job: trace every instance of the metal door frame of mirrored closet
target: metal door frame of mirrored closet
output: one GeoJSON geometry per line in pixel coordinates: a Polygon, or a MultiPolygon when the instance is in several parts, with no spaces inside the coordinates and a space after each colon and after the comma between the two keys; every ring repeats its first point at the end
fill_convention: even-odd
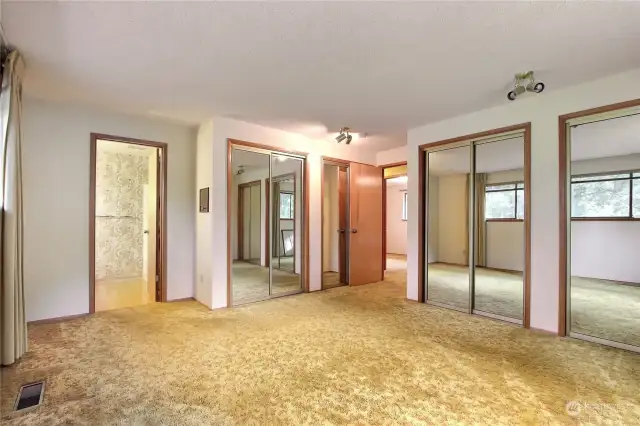
{"type": "MultiPolygon", "coordinates": [[[[287,157],[302,160],[301,169],[302,178],[301,183],[302,196],[301,205],[301,232],[302,240],[300,257],[301,261],[300,270],[300,289],[272,295],[272,279],[273,265],[269,258],[269,295],[265,297],[259,297],[243,300],[241,304],[251,303],[308,292],[309,267],[308,262],[309,213],[308,180],[309,167],[307,159],[308,153],[283,149],[261,144],[234,139],[227,139],[227,307],[233,307],[232,257],[231,244],[232,190],[233,186],[232,167],[232,154],[234,149],[269,155],[269,180],[272,176],[272,160],[274,155],[287,157]]],[[[270,221],[273,199],[268,197],[267,220],[270,221]]],[[[273,243],[273,234],[269,231],[269,248],[273,243]]]]}
{"type": "Polygon", "coordinates": [[[570,263],[571,243],[571,193],[570,189],[571,177],[571,130],[572,126],[619,118],[632,115],[640,114],[640,99],[622,102],[571,113],[559,116],[559,197],[560,201],[559,216],[559,274],[559,311],[558,336],[566,336],[635,352],[640,352],[640,347],[571,331],[571,268],[570,263]]]}
{"type": "Polygon", "coordinates": [[[420,145],[418,149],[418,157],[419,175],[418,186],[419,190],[418,199],[419,214],[418,221],[418,237],[419,241],[418,252],[418,300],[424,303],[521,325],[526,328],[530,327],[531,226],[530,178],[531,172],[531,122],[515,125],[420,145]],[[469,304],[466,309],[444,303],[428,300],[428,274],[426,250],[426,243],[428,239],[428,228],[426,220],[426,194],[428,178],[427,171],[428,164],[427,159],[428,153],[468,146],[470,147],[470,174],[475,176],[475,146],[512,138],[521,133],[524,139],[524,184],[525,206],[524,228],[525,236],[523,284],[523,321],[516,319],[474,309],[475,293],[475,235],[476,231],[475,220],[477,213],[475,186],[475,179],[470,179],[469,186],[468,258],[469,266],[469,304]]]}

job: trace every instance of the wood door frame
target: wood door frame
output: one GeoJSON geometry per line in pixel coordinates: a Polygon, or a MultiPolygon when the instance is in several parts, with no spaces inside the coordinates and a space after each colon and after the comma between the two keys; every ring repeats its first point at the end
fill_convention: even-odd
{"type": "Polygon", "coordinates": [[[244,201],[242,197],[242,192],[245,188],[249,188],[253,186],[260,186],[260,204],[262,204],[262,193],[261,180],[256,180],[254,181],[247,182],[238,185],[238,190],[237,195],[238,199],[237,218],[237,226],[238,256],[238,260],[244,260],[244,247],[243,247],[244,229],[243,217],[244,211],[244,201]]]}
{"type": "Polygon", "coordinates": [[[425,211],[425,189],[426,177],[425,172],[426,168],[425,151],[431,148],[458,143],[474,139],[485,138],[519,130],[524,131],[524,155],[525,209],[525,265],[523,273],[523,290],[524,294],[523,313],[523,328],[530,328],[531,274],[531,122],[513,125],[442,140],[418,146],[419,171],[418,186],[419,190],[418,197],[418,298],[420,302],[426,302],[425,261],[425,232],[426,228],[425,211]]]}
{"type": "Polygon", "coordinates": [[[156,284],[156,294],[160,289],[160,302],[167,302],[167,233],[167,189],[168,143],[95,133],[93,131],[90,135],[90,182],[89,205],[89,314],[95,313],[95,228],[96,222],[95,218],[96,204],[96,167],[97,145],[98,140],[123,143],[157,148],[160,153],[160,162],[161,170],[157,170],[158,182],[157,195],[160,199],[160,206],[157,210],[156,221],[157,225],[160,229],[159,236],[160,244],[156,246],[156,264],[160,258],[160,267],[156,267],[156,273],[159,278],[156,284]]]}
{"type": "MultiPolygon", "coordinates": [[[[387,267],[387,202],[387,180],[392,178],[385,178],[384,173],[385,169],[395,167],[408,165],[407,161],[403,161],[401,162],[392,163],[378,166],[382,168],[383,176],[383,188],[382,186],[383,194],[383,222],[382,226],[383,260],[382,258],[383,266],[383,271],[386,271],[387,267]]],[[[408,173],[404,175],[404,176],[408,177],[408,173]]],[[[403,175],[398,176],[393,177],[399,177],[403,175]]],[[[408,188],[408,182],[407,184],[407,190],[408,188]]]]}
{"type": "MultiPolygon", "coordinates": [[[[325,191],[324,184],[324,171],[325,165],[329,165],[346,168],[348,174],[351,162],[349,161],[330,157],[322,156],[321,159],[321,205],[320,203],[321,218],[321,290],[324,290],[324,276],[323,278],[324,270],[324,195],[325,191]]],[[[345,244],[345,256],[348,258],[350,254],[348,244],[345,244]]],[[[348,200],[349,194],[349,188],[350,182],[347,178],[347,190],[345,195],[348,200]]],[[[348,271],[345,271],[347,284],[348,286],[349,276],[348,271]]],[[[348,215],[348,209],[345,207],[345,214],[348,215]]],[[[345,267],[350,264],[347,261],[345,267]]],[[[347,222],[348,224],[348,217],[347,222]]]]}
{"type": "Polygon", "coordinates": [[[232,150],[233,146],[247,147],[270,151],[277,153],[291,154],[303,157],[304,162],[303,191],[303,209],[304,225],[303,229],[304,241],[302,259],[304,270],[301,276],[303,280],[302,291],[309,292],[309,184],[309,174],[310,168],[308,158],[308,153],[280,148],[273,146],[235,139],[231,138],[227,138],[227,183],[226,188],[227,194],[226,198],[227,206],[227,280],[226,284],[227,288],[227,307],[232,307],[232,301],[231,264],[232,260],[231,247],[231,228],[230,226],[232,214],[231,210],[232,202],[232,150]]]}
{"type": "Polygon", "coordinates": [[[381,167],[383,169],[396,167],[401,166],[407,166],[408,164],[408,163],[405,159],[405,161],[396,162],[392,163],[387,163],[379,166],[377,167],[381,167]]]}
{"type": "Polygon", "coordinates": [[[560,115],[558,118],[559,144],[559,291],[558,336],[567,336],[567,324],[568,256],[569,252],[568,241],[567,217],[568,213],[567,199],[568,195],[568,164],[570,160],[567,156],[567,134],[566,130],[567,122],[572,119],[630,108],[640,106],[640,99],[633,100],[616,103],[560,115]]]}

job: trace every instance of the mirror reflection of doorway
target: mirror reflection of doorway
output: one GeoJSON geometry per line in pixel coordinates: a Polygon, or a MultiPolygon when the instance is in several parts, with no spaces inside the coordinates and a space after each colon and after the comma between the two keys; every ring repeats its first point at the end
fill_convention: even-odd
{"type": "Polygon", "coordinates": [[[231,305],[238,305],[301,292],[303,283],[302,230],[304,225],[303,206],[304,158],[294,155],[276,153],[268,150],[240,145],[231,145],[230,183],[231,223],[231,255],[230,275],[231,293],[231,305]]]}
{"type": "Polygon", "coordinates": [[[91,204],[92,216],[91,249],[90,312],[137,306],[162,300],[162,246],[163,234],[162,217],[164,177],[162,156],[163,144],[129,140],[120,141],[115,138],[94,136],[92,140],[92,183],[91,204]]]}
{"type": "Polygon", "coordinates": [[[348,285],[348,243],[349,235],[348,212],[348,174],[349,166],[325,161],[323,165],[323,195],[322,230],[323,234],[322,241],[322,261],[323,265],[322,282],[322,288],[326,289],[348,285]]]}
{"type": "Polygon", "coordinates": [[[295,244],[296,218],[295,220],[296,203],[295,190],[296,182],[294,174],[286,174],[273,177],[272,193],[273,195],[272,206],[273,228],[275,231],[271,249],[272,257],[271,261],[275,269],[286,271],[295,271],[295,244]]]}
{"type": "Polygon", "coordinates": [[[260,265],[261,259],[261,217],[260,208],[262,200],[262,188],[260,180],[238,184],[238,204],[239,212],[238,241],[242,242],[238,245],[238,259],[244,261],[260,265]]]}

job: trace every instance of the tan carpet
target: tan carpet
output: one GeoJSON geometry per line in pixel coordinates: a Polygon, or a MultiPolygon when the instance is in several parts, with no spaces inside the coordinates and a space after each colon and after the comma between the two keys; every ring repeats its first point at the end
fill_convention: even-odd
{"type": "MultiPolygon", "coordinates": [[[[603,280],[577,277],[572,277],[571,306],[571,330],[579,333],[637,346],[640,346],[640,287],[603,280]]],[[[491,313],[513,318],[522,319],[523,296],[522,275],[477,268],[476,273],[476,309],[491,313]]],[[[429,264],[428,295],[431,300],[454,305],[466,309],[469,302],[469,285],[467,268],[460,266],[437,264],[429,264]]]]}
{"type": "Polygon", "coordinates": [[[605,280],[576,277],[572,277],[571,288],[571,330],[575,332],[637,346],[640,346],[640,287],[622,284],[605,280]]]}
{"type": "Polygon", "coordinates": [[[272,258],[272,263],[276,269],[280,269],[280,270],[293,272],[294,270],[294,258],[295,257],[292,256],[288,257],[284,257],[278,258],[276,257],[272,258]]]}
{"type": "Polygon", "coordinates": [[[325,271],[322,276],[323,281],[322,283],[323,289],[329,289],[345,285],[340,282],[340,275],[338,272],[330,271],[325,271]]]}
{"type": "Polygon", "coordinates": [[[18,365],[2,369],[2,418],[9,425],[289,425],[494,424],[637,424],[640,414],[640,355],[600,345],[533,332],[509,324],[405,300],[404,270],[388,271],[386,282],[358,287],[343,287],[312,294],[304,294],[212,312],[195,302],[156,304],[101,313],[64,323],[30,326],[30,352],[18,365]],[[22,415],[8,412],[20,384],[44,378],[48,384],[43,407],[22,415]],[[578,417],[568,417],[565,407],[569,400],[577,400],[578,417]]]}
{"type": "MultiPolygon", "coordinates": [[[[522,320],[523,304],[523,283],[521,275],[485,269],[476,268],[476,290],[475,309],[494,314],[522,320]]],[[[452,305],[468,310],[469,302],[469,276],[467,267],[442,264],[428,264],[428,280],[427,293],[430,300],[452,305]]]]}
{"type": "MultiPolygon", "coordinates": [[[[235,261],[232,265],[232,291],[234,305],[250,300],[269,298],[269,268],[241,261],[235,261]]],[[[273,269],[272,276],[272,294],[275,295],[282,293],[292,292],[301,290],[301,276],[288,271],[273,269]]]]}

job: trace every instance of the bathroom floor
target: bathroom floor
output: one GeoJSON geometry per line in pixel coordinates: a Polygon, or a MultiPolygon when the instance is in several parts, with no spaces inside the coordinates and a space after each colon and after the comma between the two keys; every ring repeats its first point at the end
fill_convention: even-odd
{"type": "Polygon", "coordinates": [[[136,278],[103,280],[96,280],[95,287],[95,311],[101,311],[129,307],[139,306],[155,302],[155,298],[154,289],[148,290],[146,281],[141,277],[136,278]]]}

